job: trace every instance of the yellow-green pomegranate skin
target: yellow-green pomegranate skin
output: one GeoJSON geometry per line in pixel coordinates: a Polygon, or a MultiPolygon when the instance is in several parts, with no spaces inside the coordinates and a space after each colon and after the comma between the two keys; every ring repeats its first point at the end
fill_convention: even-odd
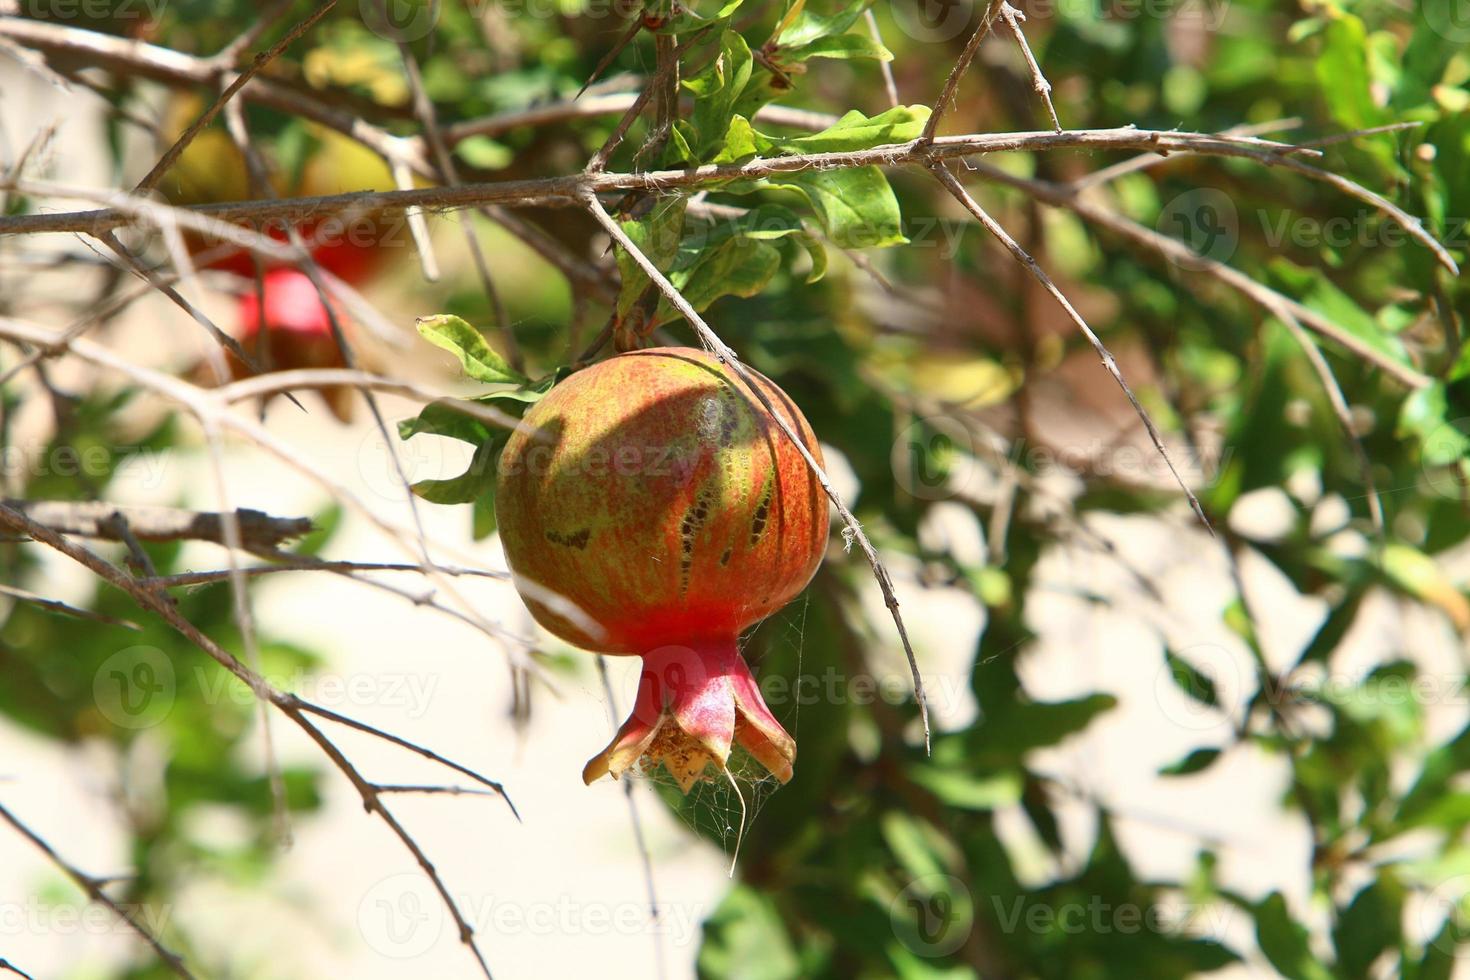
{"type": "MultiPolygon", "coordinates": [[[[534,583],[528,603],[541,625],[584,650],[639,655],[665,644],[731,636],[782,607],[805,587],[821,561],[828,530],[826,498],[802,456],[740,379],[708,353],[693,348],[657,348],[621,354],[570,376],[530,410],[500,457],[496,495],[497,520],[507,559],[516,578],[534,583]],[[602,628],[595,637],[533,597],[541,589],[566,598],[602,628]]],[[[820,448],[806,420],[778,387],[752,371],[770,402],[783,415],[819,462],[820,448]]]]}

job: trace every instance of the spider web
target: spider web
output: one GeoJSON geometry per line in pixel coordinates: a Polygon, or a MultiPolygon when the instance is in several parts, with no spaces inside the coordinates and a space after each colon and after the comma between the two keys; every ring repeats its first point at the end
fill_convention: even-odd
{"type": "MultiPolygon", "coordinates": [[[[624,777],[649,783],[684,823],[699,836],[719,842],[733,873],[738,863],[740,843],[767,803],[783,784],[743,748],[734,746],[724,775],[716,775],[712,769],[706,770],[707,778],[694,784],[686,795],[662,765],[647,768],[641,760],[624,777]]],[[[789,650],[795,651],[796,673],[800,677],[808,600],[805,596],[799,602],[768,618],[740,640],[741,656],[746,656],[757,633],[762,633],[768,657],[789,650]]],[[[799,738],[800,700],[792,696],[785,704],[772,705],[773,712],[794,738],[799,738]]],[[[758,682],[761,678],[760,663],[749,662],[758,682]]]]}

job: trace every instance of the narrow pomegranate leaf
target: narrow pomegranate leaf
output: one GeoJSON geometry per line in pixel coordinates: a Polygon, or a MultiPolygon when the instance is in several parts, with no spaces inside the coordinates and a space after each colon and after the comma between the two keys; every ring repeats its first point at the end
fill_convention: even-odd
{"type": "Polygon", "coordinates": [[[510,366],[504,358],[492,349],[479,331],[460,317],[448,313],[420,318],[416,321],[418,332],[431,343],[455,355],[459,360],[467,377],[489,383],[524,384],[528,379],[510,366]]]}
{"type": "Polygon", "coordinates": [[[785,60],[801,62],[814,58],[851,59],[871,59],[886,62],[893,61],[893,55],[886,47],[869,37],[861,34],[844,34],[820,39],[800,48],[783,52],[785,60]]]}
{"type": "Polygon", "coordinates": [[[832,126],[819,132],[795,138],[774,138],[757,135],[757,142],[764,154],[791,153],[851,152],[889,144],[905,143],[919,137],[930,115],[929,107],[920,105],[896,106],[871,118],[856,110],[846,113],[832,126]]]}

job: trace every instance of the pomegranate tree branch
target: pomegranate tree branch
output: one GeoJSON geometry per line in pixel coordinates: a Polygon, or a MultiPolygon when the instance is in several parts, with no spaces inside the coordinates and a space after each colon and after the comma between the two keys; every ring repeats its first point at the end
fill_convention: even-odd
{"type": "Polygon", "coordinates": [[[1199,520],[1214,533],[1199,501],[1175,466],[1154,423],[1122,375],[1115,359],[1094,331],[1033,257],[986,211],[943,164],[936,164],[932,170],[938,180],[1020,263],[1027,267],[1033,276],[1056,301],[1093,348],[1105,368],[1125,395],[1143,424],[1156,450],[1164,460],[1176,482],[1185,495],[1199,520]]]}
{"type": "Polygon", "coordinates": [[[1016,39],[1027,64],[1033,83],[1033,87],[1042,101],[1047,111],[1055,132],[1063,132],[1051,95],[1052,86],[1043,73],[1034,55],[1020,23],[1026,20],[1026,15],[1006,1],[1001,4],[1001,14],[1016,39]]]}
{"type": "Polygon", "coordinates": [[[583,199],[586,208],[604,229],[631,257],[695,331],[703,345],[719,362],[728,366],[745,382],[747,387],[803,458],[844,522],[843,537],[848,548],[855,540],[869,563],[897,629],[910,667],[924,732],[926,752],[930,749],[931,735],[927,699],[920,670],[902,618],[890,575],[859,522],[845,504],[828,476],[789,422],[778,412],[731,348],[726,345],[660,269],[644,254],[592,193],[588,192],[583,199]]]}
{"type": "MultiPolygon", "coordinates": [[[[295,555],[283,555],[280,561],[267,565],[241,567],[240,573],[249,577],[257,577],[276,573],[306,571],[351,572],[371,572],[378,571],[422,573],[422,567],[416,564],[312,559],[305,559],[295,555]]],[[[231,573],[227,570],[210,570],[153,576],[142,581],[144,585],[164,588],[187,587],[214,583],[226,579],[231,573]]],[[[443,565],[439,563],[437,569],[445,575],[478,577],[509,581],[509,573],[496,570],[443,565]]]]}
{"type": "MultiPolygon", "coordinates": [[[[436,212],[494,203],[510,207],[572,207],[587,193],[611,193],[635,190],[659,191],[702,186],[803,171],[866,167],[928,166],[937,161],[1008,151],[1037,152],[1056,149],[1127,150],[1173,153],[1188,152],[1252,159],[1271,167],[1293,155],[1321,155],[1318,151],[1256,138],[1123,127],[1113,129],[977,134],[920,139],[859,150],[758,158],[747,162],[657,171],[581,173],[545,178],[461,184],[457,186],[220,203],[170,209],[117,192],[82,191],[42,181],[11,181],[7,184],[35,195],[96,200],[109,206],[103,210],[0,216],[0,234],[81,233],[93,234],[134,223],[141,217],[173,212],[182,227],[199,227],[183,215],[221,222],[287,222],[347,213],[356,215],[398,213],[415,207],[436,212]]],[[[209,229],[224,239],[228,235],[212,225],[209,229]]]]}
{"type": "MultiPolygon", "coordinates": [[[[103,889],[105,881],[86,874],[60,856],[53,846],[14,815],[4,804],[0,802],[0,818],[39,850],[93,901],[105,907],[122,920],[150,946],[158,959],[176,975],[187,980],[194,980],[194,976],[179,955],[167,947],[132,911],[113,900],[103,889]]],[[[0,966],[22,976],[27,976],[1,959],[0,966]]],[[[0,519],[3,519],[3,508],[0,508],[0,519]]]]}
{"type": "Polygon", "coordinates": [[[1087,199],[1073,187],[1039,180],[1017,177],[983,163],[972,163],[970,167],[989,179],[1021,189],[1040,202],[1065,209],[1148,252],[1156,254],[1186,270],[1202,273],[1240,293],[1273,315],[1293,318],[1309,329],[1355,355],[1412,391],[1431,386],[1435,380],[1411,366],[1381,352],[1333,320],[1259,282],[1227,264],[1196,252],[1183,242],[1140,224],[1113,210],[1087,199]]]}
{"type": "Polygon", "coordinates": [[[980,22],[946,80],[940,95],[923,130],[921,142],[929,142],[934,139],[940,121],[948,110],[953,100],[960,81],[972,62],[984,37],[989,33],[1006,0],[990,0],[982,15],[980,22]]]}
{"type": "MultiPolygon", "coordinates": [[[[900,105],[900,100],[894,75],[890,61],[885,60],[879,60],[879,69],[884,83],[885,93],[890,107],[896,107],[900,105]]],[[[870,5],[863,12],[865,24],[868,29],[870,37],[880,48],[884,46],[881,30],[870,5]]]]}
{"type": "MultiPolygon", "coordinates": [[[[621,780],[634,837],[635,845],[639,855],[649,908],[650,924],[656,924],[659,917],[659,909],[653,864],[635,794],[633,779],[621,780]]],[[[619,731],[622,714],[619,710],[604,656],[599,655],[595,658],[600,679],[607,699],[611,725],[615,735],[619,731]]],[[[661,935],[659,929],[650,929],[655,948],[656,976],[662,980],[668,975],[661,935]]]]}
{"type": "MultiPolygon", "coordinates": [[[[123,505],[101,502],[22,500],[0,498],[0,505],[15,510],[61,534],[108,540],[123,540],[114,518],[122,515],[131,534],[145,541],[201,540],[219,544],[224,542],[224,515],[216,512],[202,512],[163,507],[123,505]]],[[[239,509],[231,515],[238,524],[243,546],[253,549],[274,551],[290,540],[313,531],[311,519],[275,517],[255,510],[239,509]]]]}
{"type": "Polygon", "coordinates": [[[133,190],[135,194],[144,195],[153,189],[202,130],[212,123],[226,103],[254,78],[256,74],[317,23],[335,4],[337,0],[326,0],[314,12],[294,27],[273,46],[257,55],[250,64],[229,83],[215,101],[175,141],[133,190]]]}
{"type": "MultiPolygon", "coordinates": [[[[482,781],[508,801],[499,785],[476,775],[470,770],[396,736],[315,705],[275,687],[183,617],[176,607],[157,591],[149,589],[91,551],[77,545],[19,511],[0,504],[0,524],[19,531],[69,557],[115,587],[129,594],[141,607],[150,610],[244,684],[262,701],[274,706],[294,722],[324,753],[358,790],[368,812],[379,816],[413,855],[440,894],[459,927],[462,941],[470,948],[487,979],[490,971],[465,917],[421,847],[383,803],[377,791],[327,736],[305,716],[309,712],[343,723],[355,729],[405,747],[450,768],[482,781]]],[[[83,876],[75,879],[97,899],[106,901],[96,883],[83,876]]],[[[157,943],[153,944],[180,976],[190,976],[157,943]]],[[[1,806],[0,815],[19,827],[1,806]]]]}
{"type": "MultiPolygon", "coordinates": [[[[435,108],[424,84],[421,70],[417,59],[408,45],[400,40],[398,47],[409,89],[413,110],[423,131],[423,139],[429,147],[431,160],[440,182],[450,187],[461,185],[458,170],[440,129],[435,108]]],[[[470,216],[461,213],[456,216],[503,343],[508,361],[518,370],[523,367],[523,361],[502,296],[495,283],[470,216]]],[[[376,0],[381,8],[389,0],[376,0]]]]}
{"type": "Polygon", "coordinates": [[[137,631],[142,630],[137,624],[88,609],[73,606],[60,600],[50,598],[8,585],[0,584],[0,596],[6,596],[63,615],[137,631]]]}

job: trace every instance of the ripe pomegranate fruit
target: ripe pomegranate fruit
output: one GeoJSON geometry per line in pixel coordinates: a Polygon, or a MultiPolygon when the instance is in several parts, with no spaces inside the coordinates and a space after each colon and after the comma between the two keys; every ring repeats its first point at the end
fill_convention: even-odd
{"type": "MultiPolygon", "coordinates": [[[[724,775],[733,743],[739,745],[784,783],[791,778],[796,744],[771,713],[737,645],[740,632],[790,602],[810,581],[822,559],[828,529],[826,497],[797,449],[741,378],[706,352],[683,347],[627,352],[570,376],[531,409],[504,449],[497,476],[496,513],[508,563],[535,618],[555,635],[590,651],[643,657],[643,668],[633,712],[608,747],[589,762],[582,773],[587,784],[610,772],[616,779],[637,762],[664,766],[686,792],[700,779],[724,775]],[[549,592],[570,601],[601,629],[596,634],[544,600],[549,592]]],[[[750,372],[766,397],[819,461],[820,451],[808,423],[787,396],[769,380],[750,372]]]]}
{"type": "MultiPolygon", "coordinates": [[[[256,361],[277,370],[344,367],[344,360],[332,332],[328,313],[315,286],[306,274],[291,268],[271,269],[263,275],[264,313],[256,289],[250,288],[239,300],[237,337],[243,349],[256,361]],[[265,328],[264,344],[260,332],[262,320],[265,328]]],[[[322,394],[332,412],[343,422],[350,420],[353,391],[349,388],[325,388],[322,394]]],[[[247,367],[231,356],[231,367],[237,378],[249,375],[247,367]]]]}

